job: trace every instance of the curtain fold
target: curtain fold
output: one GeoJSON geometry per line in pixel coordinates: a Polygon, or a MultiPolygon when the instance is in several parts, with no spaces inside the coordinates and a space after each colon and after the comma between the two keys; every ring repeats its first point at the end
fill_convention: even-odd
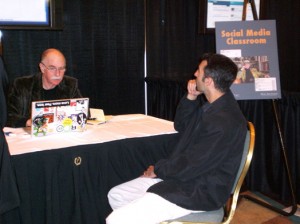
{"type": "Polygon", "coordinates": [[[214,35],[199,35],[198,30],[198,22],[199,0],[178,0],[174,1],[170,0],[147,0],[146,6],[147,45],[147,77],[158,77],[164,79],[182,79],[193,76],[193,74],[200,55],[205,52],[211,52],[215,51],[215,42],[214,35]]]}

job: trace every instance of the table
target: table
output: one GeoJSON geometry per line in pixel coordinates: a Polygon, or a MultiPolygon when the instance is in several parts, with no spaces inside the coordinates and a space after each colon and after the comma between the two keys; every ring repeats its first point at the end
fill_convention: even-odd
{"type": "Polygon", "coordinates": [[[177,135],[172,122],[140,114],[115,116],[105,124],[89,126],[87,131],[79,133],[67,133],[41,137],[31,137],[26,130],[16,129],[3,129],[12,133],[7,139],[11,156],[11,160],[20,199],[20,206],[1,215],[0,223],[19,224],[63,223],[78,224],[88,223],[97,224],[104,224],[106,217],[111,211],[107,198],[107,192],[115,185],[139,176],[147,166],[154,163],[159,159],[167,156],[177,135]]]}

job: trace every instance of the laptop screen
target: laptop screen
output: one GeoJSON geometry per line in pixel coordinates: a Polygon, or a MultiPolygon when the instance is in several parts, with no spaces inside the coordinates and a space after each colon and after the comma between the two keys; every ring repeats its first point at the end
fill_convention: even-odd
{"type": "Polygon", "coordinates": [[[86,127],[87,120],[89,108],[89,98],[77,98],[73,99],[65,99],[46,101],[38,101],[32,102],[32,113],[31,117],[32,121],[31,131],[31,135],[36,137],[41,136],[45,136],[51,134],[79,131],[85,131],[86,127]]]}

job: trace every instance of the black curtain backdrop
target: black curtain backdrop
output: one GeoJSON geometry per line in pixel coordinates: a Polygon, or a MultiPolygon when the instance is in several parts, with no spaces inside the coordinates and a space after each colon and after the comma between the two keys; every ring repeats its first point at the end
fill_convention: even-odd
{"type": "MultiPolygon", "coordinates": [[[[166,119],[173,120],[177,103],[186,91],[186,81],[192,77],[198,62],[198,58],[203,52],[215,52],[215,39],[214,34],[198,34],[199,15],[204,11],[199,7],[204,0],[87,0],[83,1],[75,0],[64,0],[64,29],[60,31],[37,31],[3,30],[2,42],[3,46],[3,56],[10,82],[16,77],[31,74],[37,71],[40,53],[48,47],[55,47],[60,49],[65,53],[68,63],[67,74],[79,78],[80,88],[84,96],[90,97],[92,107],[104,108],[105,114],[144,113],[144,80],[147,84],[147,102],[148,114],[166,119]],[[144,65],[145,31],[146,29],[147,71],[145,80],[144,65]]],[[[280,76],[283,95],[282,99],[275,100],[280,112],[281,122],[293,179],[297,193],[297,200],[300,204],[300,171],[299,167],[300,159],[300,84],[300,67],[297,60],[300,56],[299,38],[300,0],[261,0],[264,6],[264,19],[276,19],[277,27],[280,76]]],[[[272,108],[272,102],[268,100],[239,101],[246,118],[254,123],[257,135],[253,162],[246,180],[248,187],[252,190],[258,190],[286,203],[290,202],[290,195],[286,181],[287,177],[281,159],[279,138],[272,108]]]]}
{"type": "MultiPolygon", "coordinates": [[[[147,55],[148,61],[147,66],[148,70],[147,77],[152,78],[157,78],[169,80],[183,80],[188,79],[192,76],[197,65],[199,56],[206,52],[215,52],[215,34],[200,34],[198,31],[199,20],[205,17],[203,15],[205,11],[202,7],[207,0],[147,0],[147,55]]],[[[300,67],[297,60],[300,56],[300,44],[299,40],[300,32],[297,28],[299,25],[300,17],[299,13],[300,7],[300,1],[294,0],[288,0],[284,1],[276,0],[261,0],[262,7],[262,19],[267,19],[276,20],[278,41],[279,63],[281,78],[281,86],[283,90],[295,92],[300,92],[300,67]]]]}
{"type": "Polygon", "coordinates": [[[145,113],[144,102],[144,3],[140,0],[87,0],[83,1],[77,0],[63,0],[64,27],[63,31],[3,30],[2,45],[3,43],[3,56],[7,69],[10,82],[17,77],[32,74],[38,71],[38,65],[41,52],[47,48],[52,47],[60,49],[65,55],[67,60],[67,70],[66,74],[78,78],[80,90],[84,96],[90,97],[91,106],[103,109],[106,114],[145,113]]]}
{"type": "Polygon", "coordinates": [[[147,3],[147,47],[147,57],[148,61],[147,68],[147,77],[156,77],[160,79],[173,80],[180,80],[191,77],[196,69],[198,60],[200,55],[205,52],[215,52],[215,40],[214,35],[198,35],[198,24],[199,0],[178,0],[174,1],[168,0],[149,0],[147,3]]]}

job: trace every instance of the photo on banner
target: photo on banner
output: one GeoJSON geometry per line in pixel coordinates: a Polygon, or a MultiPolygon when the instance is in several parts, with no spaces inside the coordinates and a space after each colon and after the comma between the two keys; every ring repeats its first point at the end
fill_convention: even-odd
{"type": "Polygon", "coordinates": [[[237,100],[266,99],[281,99],[281,93],[277,43],[276,24],[274,20],[257,20],[253,21],[216,22],[216,48],[217,52],[231,58],[235,62],[239,69],[236,79],[231,87],[232,92],[237,100]]]}

